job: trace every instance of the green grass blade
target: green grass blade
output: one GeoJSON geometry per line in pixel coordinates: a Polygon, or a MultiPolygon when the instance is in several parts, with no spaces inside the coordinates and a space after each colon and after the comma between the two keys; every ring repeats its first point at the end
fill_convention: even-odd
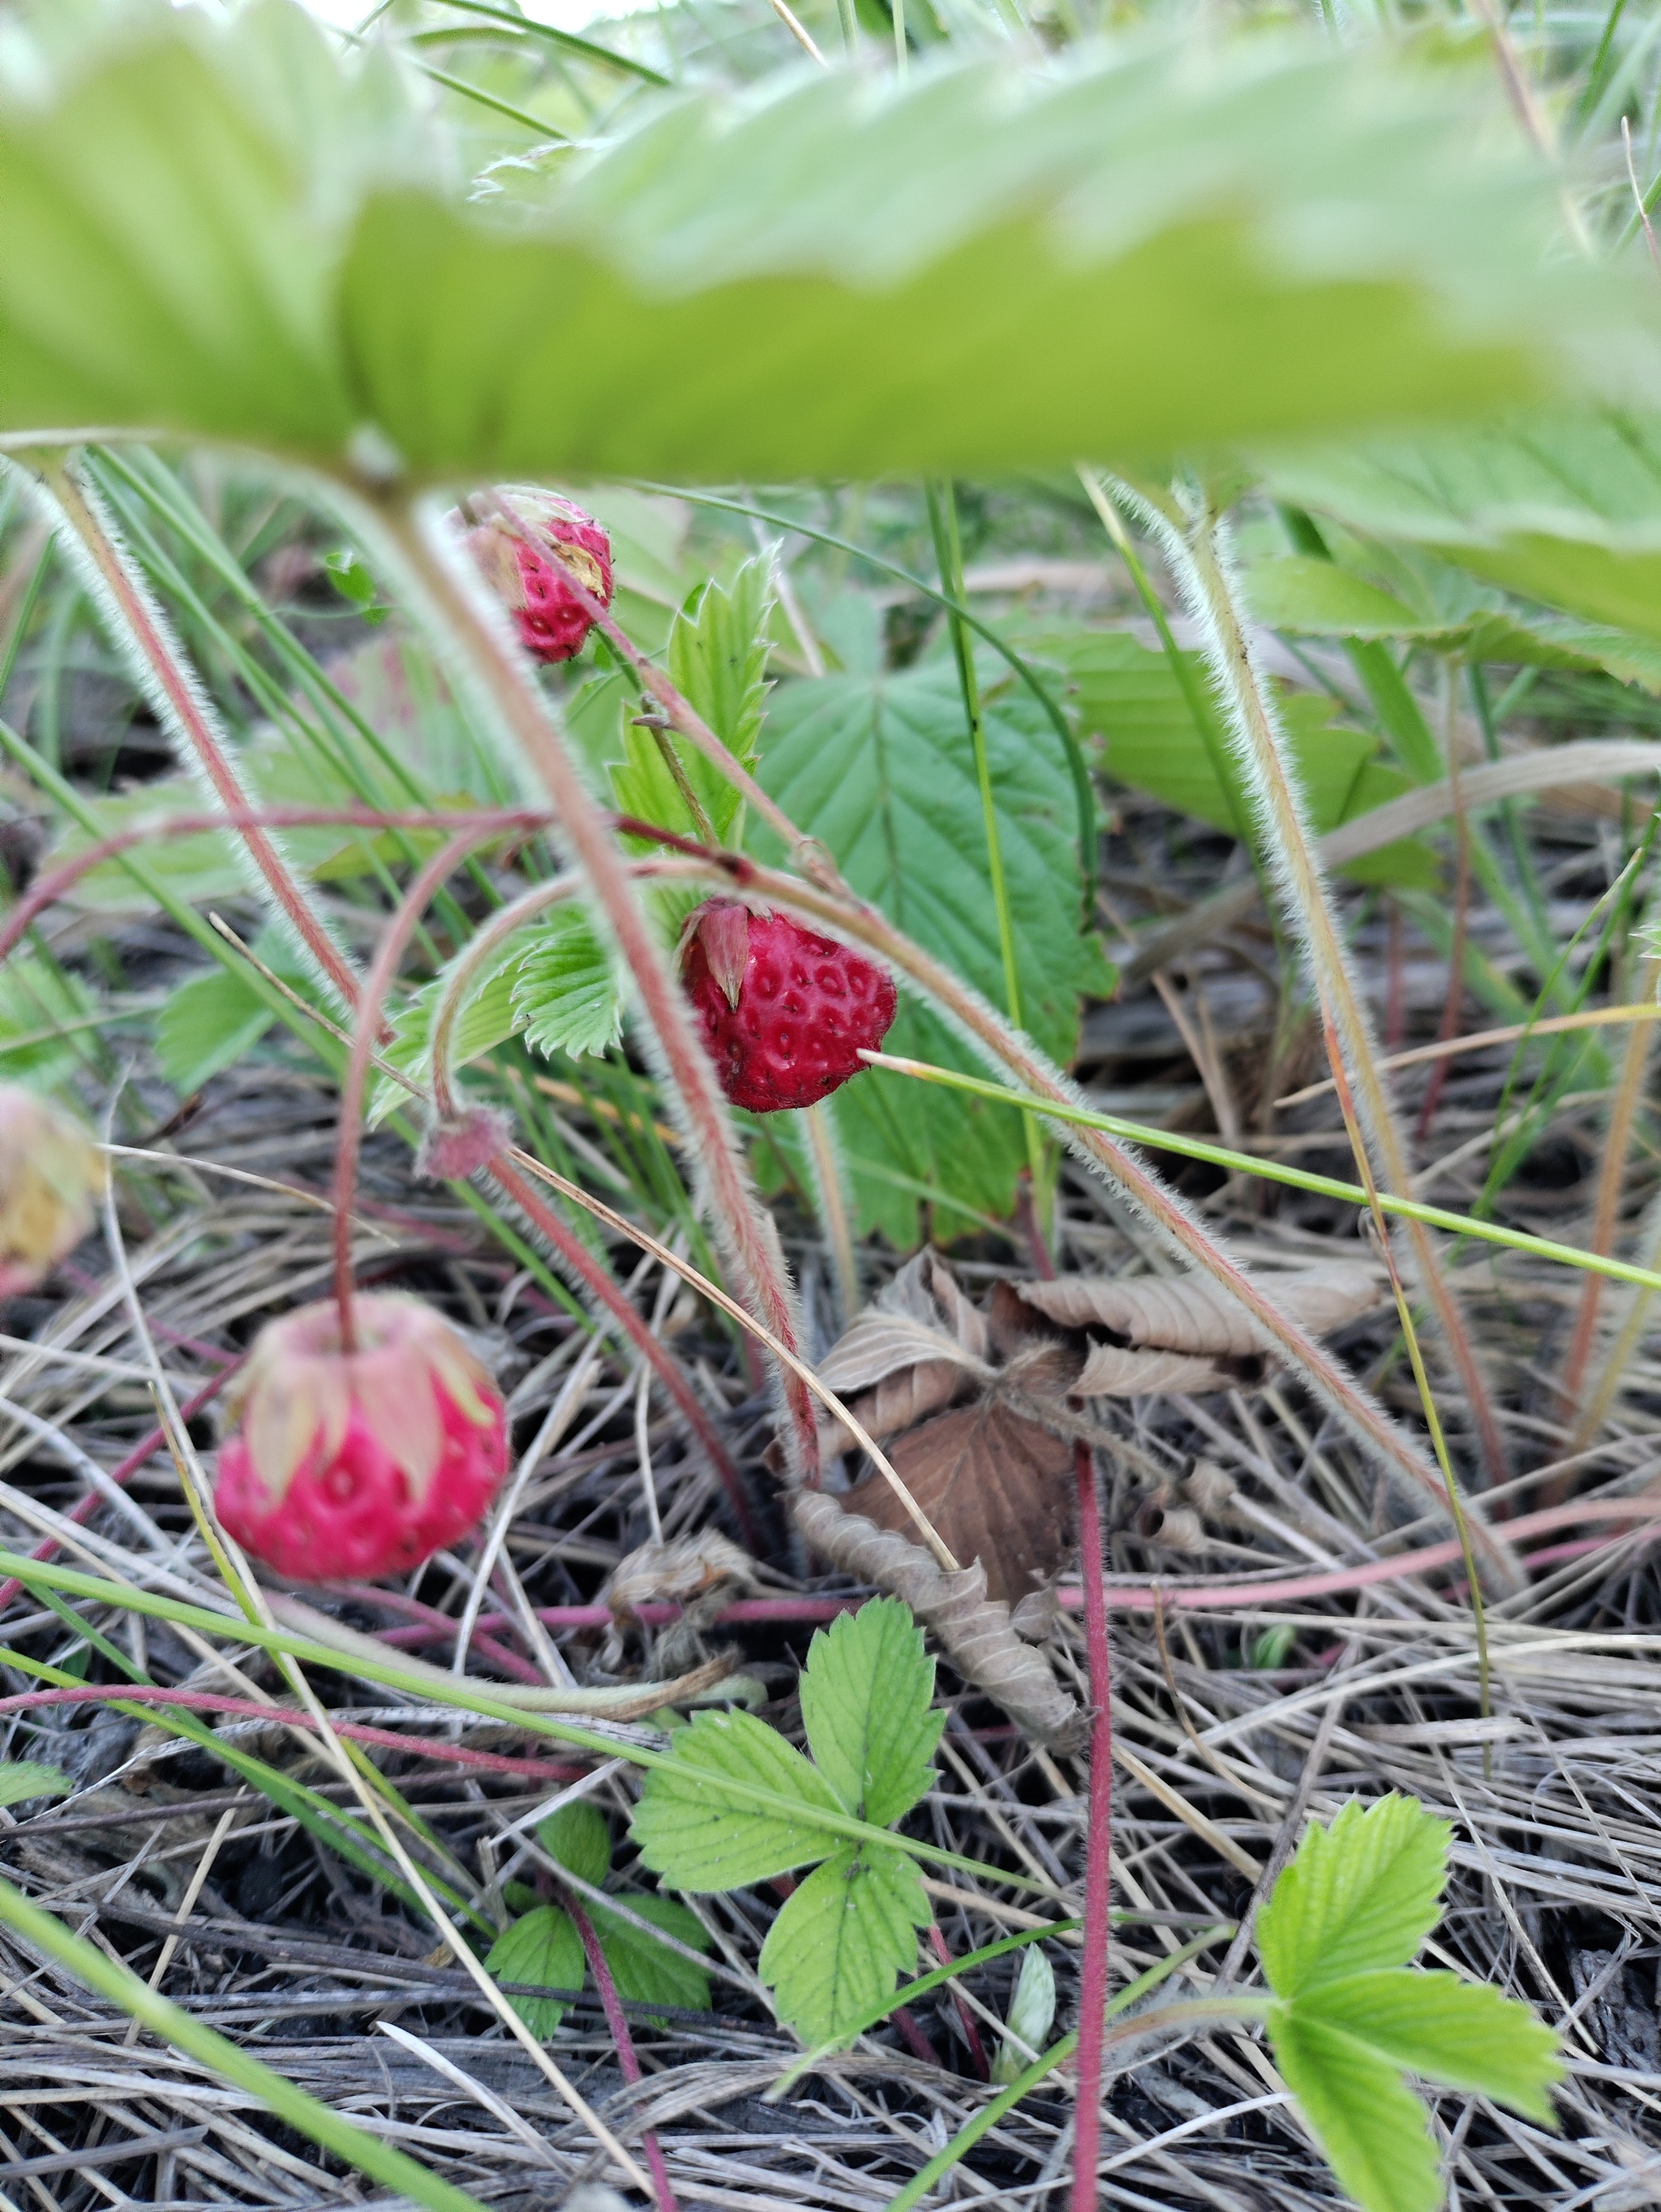
{"type": "Polygon", "coordinates": [[[0,1880],[0,1921],[31,1947],[55,1959],[92,1990],[111,2001],[149,2031],[256,2099],[279,2118],[361,2172],[433,2212],[486,2212],[479,2200],[440,2179],[417,2161],[338,2114],[295,2084],[149,1987],[124,1965],[111,1959],[3,1880],[0,1880]]]}
{"type": "MultiPolygon", "coordinates": [[[[957,1089],[1043,1115],[1055,1121],[1093,1128],[1125,1140],[1366,1207],[1372,1202],[1361,1187],[1116,1116],[1062,1105],[1029,1092],[926,1063],[867,1052],[862,1056],[870,1066],[957,1089]]],[[[1652,1291],[1661,1290],[1661,1273],[1575,1247],[1380,1192],[1376,1201],[1384,1211],[1459,1237],[1467,1237],[1652,1291]]]]}

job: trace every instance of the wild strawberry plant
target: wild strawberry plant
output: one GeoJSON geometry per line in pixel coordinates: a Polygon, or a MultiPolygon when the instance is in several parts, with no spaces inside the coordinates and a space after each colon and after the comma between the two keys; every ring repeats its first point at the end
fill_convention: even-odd
{"type": "MultiPolygon", "coordinates": [[[[411,1568],[489,1510],[509,1461],[503,1401],[435,1313],[356,1285],[356,1150],[367,1119],[408,1137],[424,1174],[449,1183],[547,1296],[626,1338],[696,1437],[740,1520],[750,1501],[710,1413],[611,1273],[585,1175],[622,1188],[648,1222],[622,1223],[753,1335],[775,1364],[787,1502],[826,1558],[992,1636],[1008,1711],[1077,1721],[981,1555],[958,1559],[868,1429],[811,1371],[776,1225],[750,1179],[795,1183],[837,1243],[851,1312],[857,1236],[1003,1221],[1025,1194],[1041,1231],[1062,1144],[1202,1276],[1255,1356],[1281,1354],[1372,1465],[1460,1534],[1473,1599],[1521,1579],[1505,1526],[1463,1504],[1397,1274],[1433,1455],[1235,1259],[1063,1073],[1111,973],[1094,923],[1099,818],[1092,769],[1236,832],[1263,881],[1287,890],[1381,1237],[1410,1164],[1348,966],[1323,867],[1389,885],[1429,931],[1436,858],[1421,836],[1460,805],[1455,766],[1385,641],[1468,674],[1486,733],[1482,663],[1609,674],[1661,689],[1653,476],[1654,306],[1628,257],[1560,249],[1571,183],[1496,124],[1475,74],[1441,54],[1275,30],[1228,40],[1152,21],[1102,49],[988,58],[931,10],[928,67],[789,71],[739,88],[666,90],[656,69],[586,50],[656,90],[500,159],[435,98],[426,44],[391,37],[343,56],[290,0],[9,22],[0,52],[0,454],[171,738],[179,772],[137,797],[90,795],[2,723],[0,743],[62,817],[46,889],[7,924],[9,951],[52,901],[162,915],[205,961],[151,1011],[159,1070],[184,1097],[249,1054],[276,1029],[339,1081],[343,1104],[332,1297],[278,1322],[255,1346],[241,1428],[219,1455],[222,1531],[299,1580],[411,1568]],[[1070,620],[979,616],[965,569],[961,482],[1019,473],[1069,526],[1098,517],[1154,621],[1158,647],[1070,620]],[[324,668],[252,580],[263,532],[237,503],[287,502],[354,620],[374,629],[348,670],[324,668]],[[1335,723],[1334,708],[1283,693],[1257,633],[1340,644],[1372,727],[1335,723]],[[922,481],[902,523],[842,534],[848,516],[791,491],[733,486],[922,481]],[[855,1435],[887,1487],[882,1527],[817,1486],[822,1452],[855,1435]],[[1189,601],[1200,653],[1179,646],[1124,525],[1139,517],[1189,601]],[[730,526],[780,529],[829,556],[804,606],[775,549],[756,553],[730,526]],[[939,635],[916,653],[889,635],[882,586],[940,611],[939,635]],[[239,896],[263,902],[265,929],[234,943],[204,909],[239,896]],[[952,1081],[923,1088],[864,1056],[882,1045],[952,1081]],[[587,1108],[611,1151],[574,1141],[550,1099],[587,1108]],[[1548,399],[1561,411],[1479,430],[1442,426],[1548,399]],[[1229,511],[1254,487],[1261,501],[1237,549],[1229,511]],[[155,441],[213,457],[200,479],[155,441]]],[[[1080,2109],[1074,2204],[1094,2191],[1098,2072],[1116,2042],[1192,2021],[1256,2021],[1342,2187],[1377,2212],[1418,2212],[1438,2194],[1435,2154],[1409,2074],[1549,2118],[1549,2034],[1495,1993],[1410,1964],[1436,1923],[1447,1835],[1411,1802],[1389,1798],[1308,1830],[1256,1929],[1267,1996],[1224,1990],[1121,2016],[1106,1998],[1110,1686],[1090,1453],[1045,1396],[1046,1451],[1074,1465],[1085,1559],[1094,1705],[1087,1922],[1079,2027],[1028,2065],[1018,2047],[1049,2033],[1054,1971],[1032,1949],[977,2126],[1077,2054],[1080,2109]]],[[[628,1743],[646,1778],[634,1823],[642,1862],[672,1888],[787,1885],[759,1968],[782,2020],[816,2051],[886,2016],[928,1925],[930,1855],[904,1828],[930,1788],[934,1670],[910,1613],[891,1599],[817,1638],[800,1682],[806,1753],[743,1710],[697,1713],[662,1749],[628,1743]]],[[[557,1997],[508,2003],[489,1978],[575,1991],[592,1972],[605,2001],[706,2000],[687,1908],[610,1879],[610,1837],[592,1808],[569,1806],[539,1832],[551,1895],[511,1893],[502,1932],[446,1869],[412,1861],[397,1797],[363,1784],[369,1828],[247,1753],[224,1755],[331,1850],[437,1923],[457,1958],[622,2171],[644,2185],[542,2045],[561,2025],[557,1997]]],[[[7,1287],[43,1280],[82,1237],[105,1175],[102,1155],[52,1104],[9,1087],[0,1100],[0,1267],[7,1287]]],[[[460,2197],[317,2107],[6,1889],[0,1913],[105,1992],[346,2157],[429,2204],[460,2197]]],[[[0,991],[0,1030],[39,1092],[68,1087],[101,1001],[78,974],[14,957],[0,991]]],[[[247,1636],[323,1729],[294,1656],[435,1693],[348,1638],[309,1643],[220,1547],[247,1636]]],[[[1506,1443],[1457,1303],[1411,1209],[1416,1290],[1435,1316],[1481,1456],[1505,1474],[1506,1443]]],[[[1532,879],[1512,884],[1479,833],[1462,862],[1508,900],[1541,1002],[1565,995],[1532,879]]],[[[142,1593],[41,1580],[56,1611],[66,1597],[153,1613],[209,1634],[222,1619],[142,1593]]],[[[140,1661],[75,1613],[88,1650],[152,1692],[140,1661]]],[[[182,1419],[161,1431],[201,1508],[182,1419]]],[[[967,1343],[989,1402],[1007,1375],[967,1343]]]]}

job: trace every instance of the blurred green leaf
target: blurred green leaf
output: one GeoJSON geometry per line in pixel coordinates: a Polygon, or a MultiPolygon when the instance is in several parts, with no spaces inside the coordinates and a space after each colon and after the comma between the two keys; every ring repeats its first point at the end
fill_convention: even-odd
{"type": "Polygon", "coordinates": [[[192,974],[174,988],[157,1017],[155,1036],[156,1058],[163,1077],[182,1097],[190,1097],[214,1076],[232,1065],[263,1037],[275,1018],[262,998],[232,969],[215,969],[192,974]]]}
{"type": "Polygon", "coordinates": [[[1655,316],[1641,266],[1609,270],[1557,253],[1559,179],[1491,118],[1500,96],[1485,73],[1414,67],[1375,45],[1344,51],[1310,33],[1237,39],[1147,33],[1024,73],[1005,59],[916,66],[901,87],[842,68],[748,93],[648,96],[638,125],[529,179],[510,205],[462,198],[462,164],[385,50],[341,57],[299,7],[262,0],[221,24],[192,9],[128,16],[0,88],[0,428],[28,434],[85,422],[212,436],[341,465],[368,425],[416,471],[436,477],[650,475],[697,481],[1006,469],[1532,401],[1566,384],[1650,369],[1655,316]]]}
{"type": "Polygon", "coordinates": [[[70,1778],[57,1767],[34,1761],[0,1762],[0,1806],[9,1807],[33,1798],[57,1796],[69,1793],[74,1786],[70,1778]]]}
{"type": "Polygon", "coordinates": [[[85,1029],[99,1009],[96,997],[77,975],[38,956],[14,954],[0,970],[0,1081],[15,1081],[46,1091],[56,1086],[84,1063],[86,1039],[59,1031],[85,1029]]]}

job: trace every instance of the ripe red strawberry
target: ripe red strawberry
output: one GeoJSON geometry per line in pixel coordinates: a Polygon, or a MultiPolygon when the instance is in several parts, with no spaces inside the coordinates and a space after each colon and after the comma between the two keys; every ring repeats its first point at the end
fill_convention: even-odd
{"type": "Polygon", "coordinates": [[[896,1015],[896,988],[886,972],[837,941],[814,934],[782,913],[752,910],[737,901],[717,898],[704,902],[690,921],[682,954],[682,981],[700,1018],[702,1034],[729,1100],[750,1111],[768,1112],[812,1105],[863,1070],[859,1051],[879,1047],[896,1015]]]}
{"type": "Polygon", "coordinates": [[[417,1298],[399,1294],[368,1294],[352,1301],[356,1351],[342,1351],[338,1309],[333,1299],[308,1305],[266,1327],[257,1342],[235,1395],[240,1430],[221,1449],[215,1504],[224,1529],[249,1553],[295,1581],[371,1580],[409,1570],[469,1532],[482,1517],[507,1468],[508,1445],[504,1404],[488,1375],[447,1322],[417,1298]]]}
{"type": "Polygon", "coordinates": [[[19,1085],[0,1084],[0,1298],[33,1288],[82,1241],[92,1225],[95,1201],[105,1188],[106,1172],[102,1154],[79,1123],[45,1098],[19,1085]]]}
{"type": "Polygon", "coordinates": [[[581,651],[593,625],[591,617],[572,590],[568,568],[601,604],[609,607],[614,588],[610,538],[598,522],[572,501],[535,487],[503,487],[512,520],[492,518],[470,531],[467,542],[476,561],[513,617],[522,643],[535,658],[548,664],[569,659],[581,651]],[[529,538],[518,534],[511,523],[522,524],[529,538]]]}

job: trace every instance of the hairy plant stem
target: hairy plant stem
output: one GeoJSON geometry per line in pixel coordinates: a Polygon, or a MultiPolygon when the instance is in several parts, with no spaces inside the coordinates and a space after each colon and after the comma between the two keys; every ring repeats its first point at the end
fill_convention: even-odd
{"type": "Polygon", "coordinates": [[[96,496],[60,459],[41,464],[41,475],[58,515],[60,536],[94,586],[94,602],[113,617],[145,690],[165,724],[181,737],[199,771],[227,811],[246,823],[238,834],[272,900],[321,975],[347,1006],[356,997],[357,977],[268,833],[255,822],[256,803],[242,783],[204,694],[166,628],[165,621],[96,496]]]}
{"type": "Polygon", "coordinates": [[[490,832],[470,829],[456,835],[422,867],[383,931],[355,1010],[350,1058],[342,1092],[335,1160],[333,1243],[335,1292],[343,1352],[350,1356],[357,1349],[353,1322],[354,1265],[352,1252],[353,1215],[365,1096],[385,997],[410,939],[435,895],[458,866],[490,832]]]}
{"type": "MultiPolygon", "coordinates": [[[[754,1198],[722,1094],[669,958],[636,897],[625,862],[601,811],[590,796],[522,653],[513,643],[499,611],[484,605],[482,580],[466,572],[465,550],[445,538],[442,519],[390,501],[380,509],[380,519],[408,571],[432,606],[469,687],[483,693],[542,782],[558,815],[562,832],[630,974],[685,1126],[689,1148],[716,1232],[752,1312],[794,1354],[801,1339],[794,1297],[772,1220],[754,1198]]],[[[779,1381],[787,1413],[786,1449],[796,1479],[817,1481],[819,1454],[811,1398],[794,1372],[786,1370],[779,1381]]]]}
{"type": "Polygon", "coordinates": [[[1100,2139],[1101,2075],[1107,2004],[1110,1908],[1112,1740],[1110,1651],[1103,1576],[1102,1535],[1098,1480],[1093,1452],[1086,1443],[1075,1442],[1074,1449],[1092,1710],[1089,1751],[1089,1792],[1074,2135],[1071,2212],[1094,2212],[1100,2139]]]}
{"type": "MultiPolygon", "coordinates": [[[[1217,686],[1228,708],[1238,755],[1255,793],[1262,830],[1280,876],[1291,918],[1302,933],[1323,1017],[1348,1060],[1362,1131],[1377,1158],[1380,1187],[1406,1195],[1412,1188],[1408,1148],[1378,1062],[1371,1024],[1358,992],[1316,851],[1298,776],[1269,688],[1236,605],[1225,521],[1206,505],[1183,532],[1158,509],[1139,501],[1157,532],[1208,638],[1217,686]]],[[[1421,1291],[1431,1302],[1463,1384],[1488,1479],[1496,1484],[1506,1477],[1506,1453],[1488,1387],[1461,1313],[1423,1224],[1410,1223],[1408,1233],[1421,1291]]]]}
{"type": "MultiPolygon", "coordinates": [[[[1405,1345],[1445,1491],[1469,1581],[1478,1662],[1479,1710],[1484,1719],[1491,1715],[1491,1676],[1486,1609],[1467,1520],[1455,1478],[1443,1428],[1426,1369],[1406,1291],[1398,1268],[1348,1085],[1342,1054],[1329,1020],[1323,1024],[1329,1063],[1332,1066],[1345,1126],[1366,1192],[1375,1239],[1386,1268],[1405,1345]]],[[[1491,1751],[1484,1746],[1485,1778],[1490,1768],[1491,1751]]]]}
{"type": "MultiPolygon", "coordinates": [[[[1621,1073],[1606,1130],[1589,1247],[1601,1256],[1611,1250],[1637,1113],[1641,1100],[1653,1039],[1649,1024],[1640,1022],[1629,1030],[1621,1073]]],[[[1595,1339],[1602,1292],[1600,1279],[1590,1274],[1585,1282],[1560,1384],[1561,1411],[1570,1418],[1576,1414],[1595,1339]]],[[[1661,960],[1651,956],[1642,962],[1636,997],[1640,1004],[1653,1004],[1661,990],[1661,960]]],[[[1582,1425],[1577,1422],[1573,1449],[1584,1449],[1582,1425]]]]}

